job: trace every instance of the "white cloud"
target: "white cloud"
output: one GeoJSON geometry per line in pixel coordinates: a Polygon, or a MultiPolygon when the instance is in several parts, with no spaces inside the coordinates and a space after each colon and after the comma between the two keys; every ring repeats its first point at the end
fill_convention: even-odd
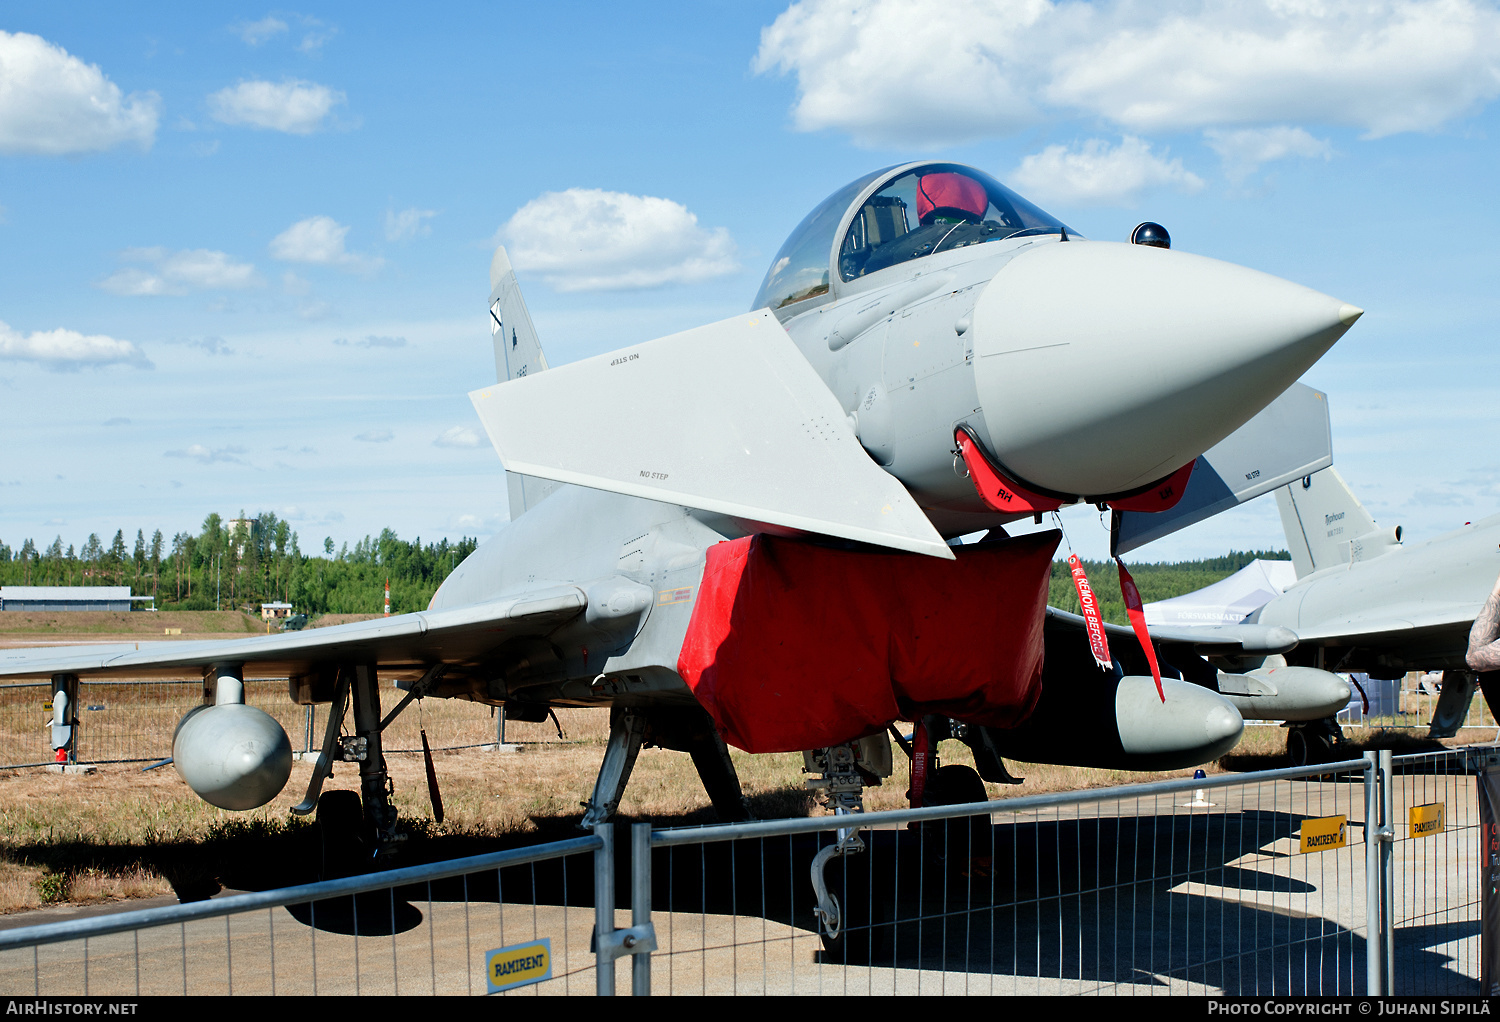
{"type": "Polygon", "coordinates": [[[1151,7],[1142,23],[1132,23],[1136,9],[1122,6],[1111,12],[1114,24],[1073,50],[1050,83],[1049,96],[1140,130],[1171,130],[1295,121],[1353,126],[1372,137],[1431,129],[1500,95],[1500,11],[1474,0],[1444,0],[1422,4],[1408,0],[1263,0],[1259,3],[1196,3],[1187,15],[1151,7]]]}
{"type": "Polygon", "coordinates": [[[799,86],[792,119],[800,130],[831,129],[849,133],[859,144],[936,146],[1015,132],[1043,112],[1097,115],[1131,131],[1174,131],[1301,122],[1355,127],[1373,138],[1404,131],[1426,131],[1471,112],[1500,94],[1500,11],[1480,0],[1252,0],[1240,3],[1194,0],[1159,5],[1109,0],[1097,6],[1041,0],[855,0],[807,0],[792,5],[763,31],[754,70],[794,75],[799,86]]]}
{"type": "Polygon", "coordinates": [[[224,252],[202,249],[171,252],[159,247],[126,249],[121,255],[123,261],[146,264],[149,268],[127,267],[98,282],[97,286],[116,294],[132,296],[181,295],[193,290],[232,290],[257,286],[263,283],[252,264],[237,262],[224,252]]]}
{"type": "Polygon", "coordinates": [[[245,448],[236,446],[212,449],[200,444],[194,444],[184,449],[164,451],[164,456],[196,460],[203,464],[219,462],[245,464],[240,455],[247,453],[245,448]]]}
{"type": "Polygon", "coordinates": [[[75,331],[60,329],[21,334],[0,321],[0,359],[36,362],[52,369],[65,370],[116,363],[132,365],[138,368],[150,369],[155,367],[133,343],[101,335],[84,335],[75,331]]]}
{"type": "Polygon", "coordinates": [[[151,147],[158,122],[160,100],[155,92],[133,93],[126,97],[95,65],[89,65],[34,34],[0,32],[0,153],[58,155],[106,150],[120,144],[134,143],[145,149],[151,147]]]}
{"type": "Polygon", "coordinates": [[[351,228],[339,224],[330,217],[319,215],[299,221],[272,239],[269,249],[272,256],[283,261],[336,266],[360,272],[368,272],[377,268],[384,262],[379,258],[348,252],[345,248],[345,237],[351,228]]]}
{"type": "Polygon", "coordinates": [[[244,125],[302,135],[310,134],[320,129],[334,107],[346,101],[345,94],[316,83],[290,79],[277,84],[262,80],[249,80],[221,90],[208,96],[209,111],[216,120],[229,125],[244,125]]]}
{"type": "Polygon", "coordinates": [[[839,0],[810,0],[792,5],[761,33],[761,45],[752,66],[758,72],[795,73],[800,94],[793,108],[794,125],[805,132],[831,128],[851,134],[859,145],[873,146],[885,144],[938,146],[979,137],[1010,134],[1036,119],[1036,109],[1027,94],[1033,32],[1055,9],[1045,0],[1002,0],[997,4],[970,0],[843,2],[839,0]]]}
{"type": "Polygon", "coordinates": [[[232,28],[242,39],[246,43],[252,47],[257,46],[275,36],[289,31],[287,23],[273,16],[268,16],[258,21],[238,23],[232,28]]]}
{"type": "Polygon", "coordinates": [[[1226,177],[1234,182],[1241,182],[1265,163],[1291,156],[1330,160],[1333,154],[1332,146],[1328,141],[1315,138],[1300,127],[1279,126],[1263,129],[1242,129],[1231,131],[1210,129],[1205,132],[1206,143],[1221,157],[1226,177]]]}
{"type": "MultiPolygon", "coordinates": [[[[364,339],[352,342],[354,346],[365,348],[397,348],[404,347],[407,342],[405,337],[399,336],[387,336],[367,335],[364,339]]],[[[352,343],[345,338],[334,338],[333,344],[340,346],[348,346],[352,343]]]]}
{"type": "Polygon", "coordinates": [[[695,282],[737,271],[734,244],[725,228],[704,229],[683,205],[667,199],[576,187],[562,192],[545,193],[519,209],[500,230],[516,267],[537,272],[558,291],[608,290],[653,287],[665,284],[695,282]]]}
{"type": "Polygon", "coordinates": [[[431,227],[425,222],[436,215],[436,211],[411,208],[398,213],[387,210],[385,222],[385,238],[393,242],[410,240],[420,235],[430,235],[431,227]]]}
{"type": "Polygon", "coordinates": [[[479,433],[470,427],[462,426],[455,426],[446,430],[433,441],[434,446],[457,448],[475,448],[481,445],[482,439],[479,433]]]}
{"type": "Polygon", "coordinates": [[[388,430],[370,430],[355,436],[355,440],[371,443],[384,443],[393,440],[393,433],[388,430]]]}
{"type": "Polygon", "coordinates": [[[1113,148],[1103,139],[1089,139],[1075,149],[1061,145],[1048,146],[1042,152],[1026,156],[1009,178],[1017,188],[1040,201],[1082,205],[1131,206],[1148,190],[1164,186],[1187,192],[1201,191],[1205,182],[1182,166],[1181,160],[1155,155],[1147,143],[1133,136],[1125,136],[1119,145],[1113,148]]]}
{"type": "Polygon", "coordinates": [[[309,55],[317,55],[324,44],[338,32],[337,27],[328,25],[315,18],[307,16],[302,16],[301,20],[307,31],[297,47],[299,51],[309,55]]]}

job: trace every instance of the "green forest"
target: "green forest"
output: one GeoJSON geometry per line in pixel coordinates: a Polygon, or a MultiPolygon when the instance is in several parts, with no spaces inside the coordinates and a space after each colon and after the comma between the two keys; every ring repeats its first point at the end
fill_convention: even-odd
{"type": "MultiPolygon", "coordinates": [[[[0,585],[130,585],[135,595],[152,595],[159,609],[190,610],[228,609],[275,601],[289,602],[301,613],[378,613],[383,609],[384,585],[390,579],[393,614],[424,609],[440,583],[477,545],[476,539],[424,544],[402,540],[390,529],[335,551],[333,540],[325,538],[321,554],[304,554],[289,523],[268,512],[249,519],[242,513],[237,520],[209,514],[197,535],[179,531],[168,540],[159,529],[148,537],[139,529],[132,545],[120,529],[108,544],[92,533],[81,548],[64,547],[60,536],[43,549],[28,538],[16,548],[0,541],[0,585]]],[[[1221,580],[1256,559],[1289,560],[1289,553],[1282,551],[1231,552],[1220,557],[1191,561],[1128,564],[1145,603],[1175,597],[1221,580]]],[[[1083,561],[1105,621],[1128,624],[1113,563],[1083,561]]],[[[1080,609],[1066,560],[1053,563],[1048,602],[1076,614],[1080,609]]]]}
{"type": "Polygon", "coordinates": [[[258,606],[262,602],[288,602],[303,613],[379,613],[383,609],[385,583],[390,580],[393,614],[425,609],[439,584],[478,544],[473,538],[422,545],[421,540],[403,541],[391,529],[335,551],[332,538],[325,539],[320,556],[304,553],[289,523],[266,511],[252,518],[242,512],[237,520],[210,513],[197,534],[178,532],[168,540],[160,529],[148,537],[139,529],[132,545],[120,529],[108,543],[92,533],[80,548],[64,544],[60,536],[44,549],[28,538],[16,548],[0,541],[0,584],[49,586],[130,585],[134,595],[152,595],[158,609],[196,610],[258,606]]]}

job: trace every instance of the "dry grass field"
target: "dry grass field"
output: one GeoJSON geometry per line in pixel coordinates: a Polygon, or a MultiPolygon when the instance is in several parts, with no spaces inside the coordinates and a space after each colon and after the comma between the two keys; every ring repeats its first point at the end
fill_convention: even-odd
{"type": "MultiPolygon", "coordinates": [[[[59,775],[35,768],[0,770],[0,914],[61,902],[82,903],[174,893],[189,900],[225,888],[260,889],[311,880],[317,857],[314,833],[287,809],[303,798],[312,764],[299,761],[284,792],[269,805],[247,814],[222,811],[199,801],[170,767],[146,770],[138,763],[103,764],[90,776],[59,775]]],[[[518,754],[474,747],[437,752],[434,761],[446,814],[443,825],[434,823],[420,751],[388,752],[396,802],[411,834],[401,857],[407,863],[572,836],[604,751],[608,728],[607,710],[563,710],[558,714],[564,738],[550,724],[507,723],[507,741],[523,745],[518,754]]],[[[94,683],[81,692],[83,761],[166,756],[178,718],[198,698],[195,685],[106,686],[94,683]],[[90,754],[90,748],[140,755],[90,754]]],[[[642,751],[621,809],[622,818],[675,825],[711,822],[713,814],[687,754],[654,749],[642,751]]],[[[496,722],[484,705],[429,699],[408,709],[385,735],[388,750],[418,750],[423,726],[434,746],[494,743],[496,722]]],[[[800,754],[752,756],[734,752],[736,768],[757,816],[767,819],[821,812],[803,786],[800,754]]],[[[0,689],[0,763],[30,762],[46,754],[46,688],[0,689]]],[[[1010,763],[1024,784],[988,786],[991,799],[1147,781],[1192,773],[1152,774],[1010,763]]],[[[1285,731],[1274,727],[1251,727],[1235,752],[1206,768],[1211,774],[1284,765],[1285,731]]],[[[305,710],[288,702],[282,682],[249,685],[249,701],[278,716],[299,749],[306,730],[305,710]]],[[[903,808],[908,781],[905,759],[897,752],[896,775],[866,794],[870,810],[903,808]]],[[[1410,732],[1349,730],[1356,747],[1395,746],[1413,751],[1434,746],[1410,732]]],[[[357,768],[341,764],[324,789],[358,790],[357,768]]],[[[1494,729],[1462,731],[1449,745],[1495,740],[1494,729]]],[[[960,742],[942,743],[944,762],[972,762],[960,742]]],[[[129,634],[116,622],[83,622],[88,634],[129,634]]],[[[312,745],[318,744],[327,709],[318,708],[312,745]]],[[[223,628],[222,616],[204,615],[199,628],[223,628]]],[[[6,641],[40,635],[0,632],[6,641]]],[[[166,618],[164,614],[113,615],[132,618],[166,618]]]]}

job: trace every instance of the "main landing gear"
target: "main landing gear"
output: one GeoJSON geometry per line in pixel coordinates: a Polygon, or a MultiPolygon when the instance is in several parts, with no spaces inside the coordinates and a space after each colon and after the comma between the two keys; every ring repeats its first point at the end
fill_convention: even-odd
{"type": "Polygon", "coordinates": [[[327,879],[366,872],[375,862],[393,855],[406,836],[398,831],[398,812],[390,800],[394,790],[383,753],[382,733],[413,700],[426,694],[444,673],[443,664],[429,669],[390,713],[382,719],[377,671],[373,664],[344,665],[338,669],[324,739],[304,800],[290,810],[294,815],[305,816],[315,812],[321,848],[320,878],[327,879]],[[335,762],[358,763],[361,791],[322,791],[323,782],[330,776],[335,762]],[[354,735],[344,734],[343,725],[352,703],[354,735]]]}
{"type": "Polygon", "coordinates": [[[1335,761],[1340,758],[1339,751],[1346,741],[1343,731],[1334,718],[1327,718],[1322,720],[1288,723],[1287,744],[1288,761],[1294,766],[1303,766],[1335,761]]]}

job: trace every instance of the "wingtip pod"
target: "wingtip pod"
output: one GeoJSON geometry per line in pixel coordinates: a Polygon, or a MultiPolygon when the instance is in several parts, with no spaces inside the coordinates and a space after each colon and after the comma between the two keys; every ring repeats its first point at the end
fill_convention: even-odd
{"type": "Polygon", "coordinates": [[[198,707],[183,718],[173,739],[173,759],[176,770],[200,798],[220,808],[236,811],[258,808],[276,797],[289,779],[293,760],[289,738],[276,720],[260,709],[240,704],[198,707]]]}

